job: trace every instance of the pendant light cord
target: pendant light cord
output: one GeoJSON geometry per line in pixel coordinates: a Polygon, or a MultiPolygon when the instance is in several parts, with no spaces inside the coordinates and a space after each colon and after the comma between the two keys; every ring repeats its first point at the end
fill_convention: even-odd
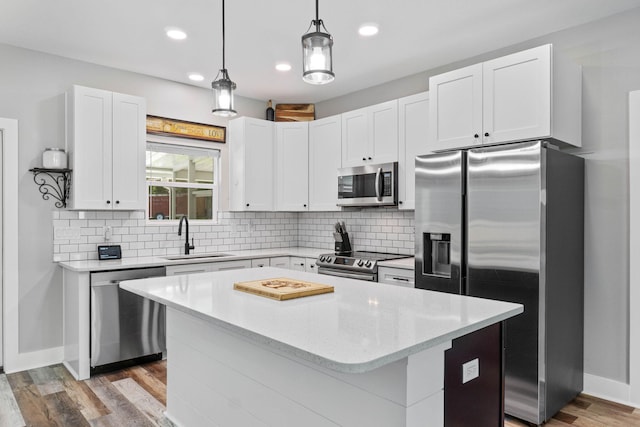
{"type": "Polygon", "coordinates": [[[223,44],[222,49],[222,62],[223,70],[226,70],[225,63],[225,0],[222,0],[222,40],[223,44]]]}

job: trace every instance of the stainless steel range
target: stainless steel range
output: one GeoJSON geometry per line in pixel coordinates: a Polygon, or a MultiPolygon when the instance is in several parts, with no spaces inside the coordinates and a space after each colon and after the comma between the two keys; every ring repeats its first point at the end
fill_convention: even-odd
{"type": "Polygon", "coordinates": [[[348,255],[336,255],[332,253],[320,255],[316,261],[316,265],[318,265],[318,273],[323,274],[369,281],[377,281],[378,275],[378,262],[410,257],[408,255],[390,254],[386,253],[368,252],[360,252],[356,251],[348,255]]]}

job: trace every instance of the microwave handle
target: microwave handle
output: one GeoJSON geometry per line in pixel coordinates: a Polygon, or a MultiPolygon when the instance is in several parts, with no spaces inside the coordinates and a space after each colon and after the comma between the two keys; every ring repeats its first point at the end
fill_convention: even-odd
{"type": "Polygon", "coordinates": [[[382,179],[381,180],[382,174],[382,168],[378,168],[376,172],[375,187],[376,194],[376,198],[378,201],[382,201],[383,188],[380,186],[385,184],[384,183],[382,179]]]}

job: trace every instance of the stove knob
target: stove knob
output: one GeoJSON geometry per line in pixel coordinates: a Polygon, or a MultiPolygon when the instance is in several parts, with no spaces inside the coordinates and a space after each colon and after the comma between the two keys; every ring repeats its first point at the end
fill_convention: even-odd
{"type": "Polygon", "coordinates": [[[369,260],[368,259],[365,265],[367,268],[371,266],[372,264],[373,263],[369,260]]]}
{"type": "Polygon", "coordinates": [[[364,263],[364,261],[362,260],[358,260],[357,265],[361,267],[364,263]]]}
{"type": "Polygon", "coordinates": [[[331,263],[333,261],[333,257],[329,256],[326,257],[326,262],[329,263],[331,263]]]}
{"type": "Polygon", "coordinates": [[[319,260],[321,261],[319,262],[324,262],[325,260],[325,256],[320,256],[319,260]]]}

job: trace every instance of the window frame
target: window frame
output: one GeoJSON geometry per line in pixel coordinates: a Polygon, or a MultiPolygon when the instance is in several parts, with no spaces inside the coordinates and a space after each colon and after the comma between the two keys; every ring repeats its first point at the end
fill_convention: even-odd
{"type": "Polygon", "coordinates": [[[190,225],[219,225],[220,199],[221,159],[222,151],[220,148],[208,146],[199,142],[152,135],[147,135],[145,147],[145,158],[150,145],[158,147],[164,145],[178,151],[180,147],[184,147],[185,151],[194,150],[209,151],[218,152],[213,156],[213,184],[192,183],[180,182],[162,182],[158,185],[159,181],[151,181],[147,180],[146,167],[145,161],[145,187],[146,191],[145,222],[145,226],[177,226],[180,219],[174,219],[154,220],[149,218],[149,189],[150,185],[179,188],[204,189],[212,191],[212,219],[189,219],[190,225]]]}

